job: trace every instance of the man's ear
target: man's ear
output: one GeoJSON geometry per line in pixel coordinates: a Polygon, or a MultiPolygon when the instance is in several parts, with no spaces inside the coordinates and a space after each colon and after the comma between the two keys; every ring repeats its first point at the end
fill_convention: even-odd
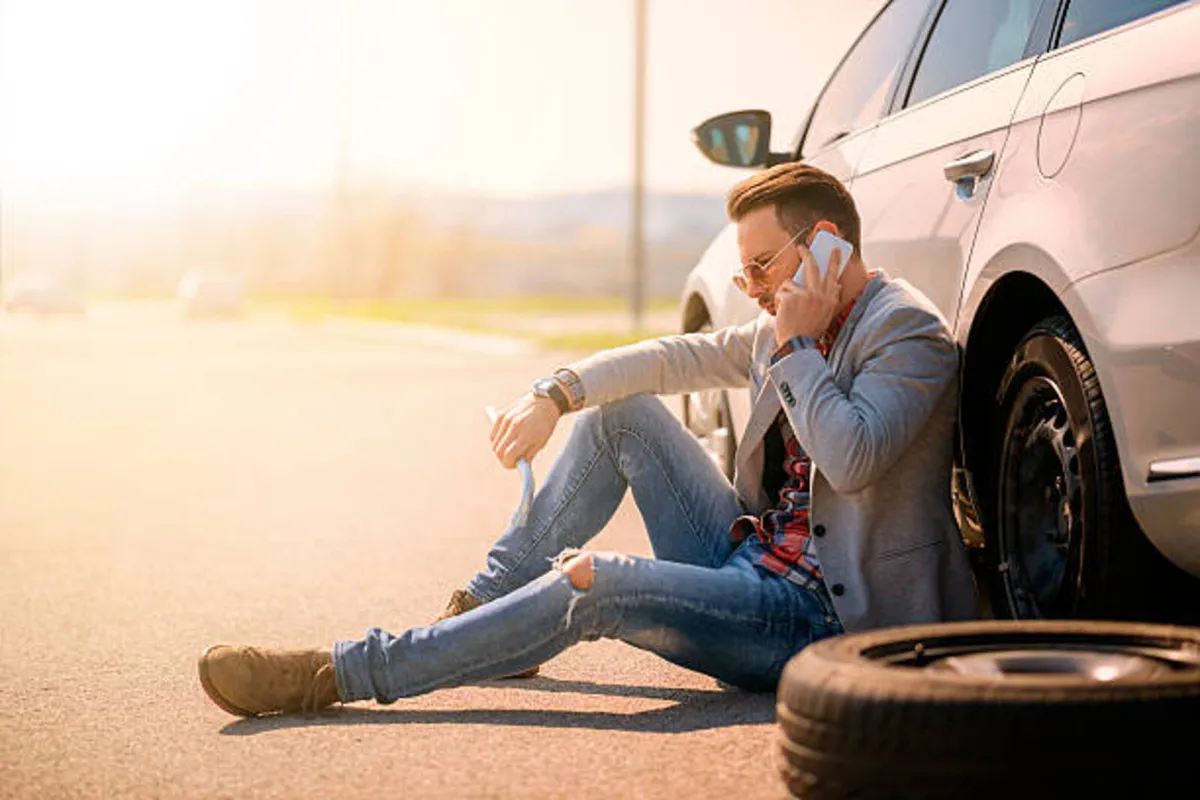
{"type": "Polygon", "coordinates": [[[809,242],[809,244],[816,235],[818,231],[825,230],[832,234],[841,238],[840,232],[836,224],[828,220],[822,219],[816,223],[813,227],[809,242]]]}

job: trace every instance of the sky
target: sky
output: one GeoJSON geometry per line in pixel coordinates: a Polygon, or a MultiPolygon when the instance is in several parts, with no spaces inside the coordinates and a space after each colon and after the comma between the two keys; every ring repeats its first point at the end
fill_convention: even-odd
{"type": "MultiPolygon", "coordinates": [[[[313,189],[338,180],[455,192],[523,196],[625,187],[632,177],[633,0],[0,0],[0,188],[8,195],[75,198],[107,203],[143,203],[193,187],[313,189]]],[[[722,191],[740,176],[706,161],[689,141],[689,129],[710,115],[740,108],[763,107],[775,114],[774,148],[786,149],[837,59],[881,4],[881,0],[648,0],[646,178],[648,189],[662,191],[722,191]]]]}

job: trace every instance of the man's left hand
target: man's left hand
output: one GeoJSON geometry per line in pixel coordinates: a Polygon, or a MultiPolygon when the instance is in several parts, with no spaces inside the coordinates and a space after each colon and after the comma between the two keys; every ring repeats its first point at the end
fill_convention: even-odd
{"type": "Polygon", "coordinates": [[[806,337],[819,338],[827,329],[838,309],[841,289],[840,283],[841,253],[835,249],[831,254],[827,273],[822,280],[815,258],[807,247],[797,246],[803,260],[800,267],[804,276],[804,286],[799,286],[792,280],[785,280],[777,290],[775,298],[776,310],[776,345],[780,346],[794,337],[806,337]]]}

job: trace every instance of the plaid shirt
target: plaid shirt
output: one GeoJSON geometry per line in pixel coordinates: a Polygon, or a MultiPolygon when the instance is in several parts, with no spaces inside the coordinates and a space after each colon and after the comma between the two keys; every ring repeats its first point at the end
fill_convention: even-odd
{"type": "MultiPolygon", "coordinates": [[[[747,515],[737,518],[732,524],[730,533],[736,543],[751,537],[754,564],[766,570],[813,589],[820,588],[823,579],[809,527],[809,486],[811,462],[798,441],[785,414],[781,411],[773,424],[779,427],[786,450],[784,469],[786,479],[775,507],[764,512],[761,517],[747,515]]],[[[816,348],[825,359],[857,301],[857,296],[849,301],[834,318],[825,332],[815,343],[816,348]]],[[[793,337],[772,353],[771,364],[775,363],[801,347],[812,345],[808,341],[793,337]]]]}

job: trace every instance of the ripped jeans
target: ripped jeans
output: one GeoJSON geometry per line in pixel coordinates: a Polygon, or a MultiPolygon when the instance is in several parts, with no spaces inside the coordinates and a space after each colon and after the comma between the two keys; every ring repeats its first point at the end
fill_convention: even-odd
{"type": "Polygon", "coordinates": [[[437,690],[515,674],[540,664],[579,641],[612,638],[655,653],[676,664],[752,691],[774,691],[787,659],[811,642],[842,631],[828,596],[756,567],[751,560],[752,538],[735,547],[728,529],[743,510],[733,489],[695,439],[657,397],[640,395],[581,413],[564,448],[536,494],[526,524],[510,528],[489,551],[486,568],[466,586],[484,604],[468,613],[394,635],[374,627],[361,640],[336,642],[333,653],[338,691],[344,701],[372,699],[384,703],[437,690]],[[630,488],[647,530],[655,558],[594,552],[592,586],[579,590],[563,571],[563,565],[604,527],[630,488]]]}

